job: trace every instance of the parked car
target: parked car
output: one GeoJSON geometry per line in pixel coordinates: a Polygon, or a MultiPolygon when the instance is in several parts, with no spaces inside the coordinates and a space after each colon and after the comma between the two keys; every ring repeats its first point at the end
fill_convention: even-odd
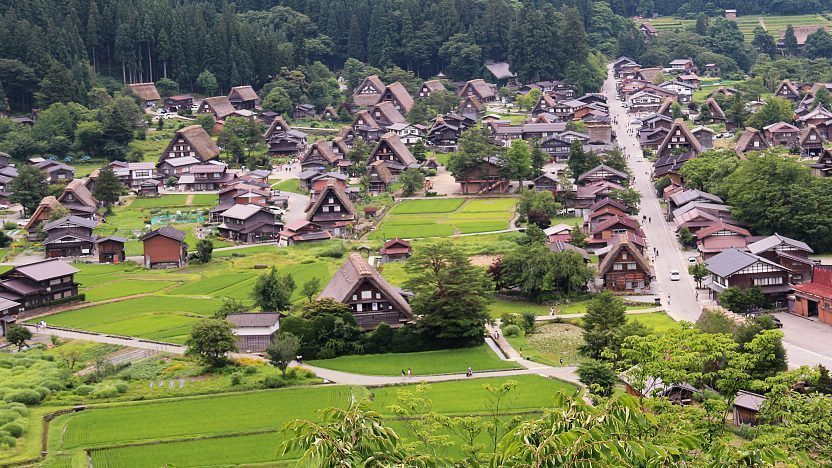
{"type": "Polygon", "coordinates": [[[679,270],[671,270],[670,275],[670,280],[673,281],[678,281],[681,279],[679,270]]]}
{"type": "Polygon", "coordinates": [[[772,315],[768,316],[771,318],[777,328],[783,328],[783,324],[780,319],[772,315]]]}
{"type": "Polygon", "coordinates": [[[688,261],[689,265],[695,265],[697,262],[697,258],[694,256],[692,256],[688,258],[688,261]]]}

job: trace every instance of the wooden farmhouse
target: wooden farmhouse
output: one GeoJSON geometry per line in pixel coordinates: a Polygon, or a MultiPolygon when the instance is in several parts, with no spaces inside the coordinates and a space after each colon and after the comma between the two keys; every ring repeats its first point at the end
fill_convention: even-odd
{"type": "Polygon", "coordinates": [[[475,97],[481,102],[490,102],[496,99],[497,95],[495,87],[487,83],[482,79],[469,80],[464,84],[459,93],[460,97],[466,97],[470,96],[475,97]]]}
{"type": "Polygon", "coordinates": [[[599,277],[603,279],[605,288],[610,290],[640,293],[649,290],[651,281],[654,276],[653,270],[638,248],[631,243],[625,236],[621,236],[612,244],[610,249],[599,260],[599,277]]]}
{"type": "Polygon", "coordinates": [[[255,204],[236,204],[219,214],[220,225],[218,227],[219,235],[227,240],[248,244],[276,241],[283,226],[276,221],[275,214],[265,207],[255,204]]]}
{"type": "Polygon", "coordinates": [[[253,110],[259,106],[259,97],[251,85],[232,87],[227,98],[235,110],[253,110]]]}
{"type": "Polygon", "coordinates": [[[287,223],[279,234],[279,245],[283,246],[294,245],[300,243],[314,241],[327,240],[331,239],[331,234],[327,231],[322,229],[321,225],[305,220],[296,220],[287,223]]]}
{"type": "Polygon", "coordinates": [[[185,242],[186,233],[167,226],[147,233],[141,236],[139,240],[143,243],[144,257],[143,263],[146,268],[178,268],[187,265],[188,246],[185,242]]]}
{"type": "Polygon", "coordinates": [[[811,281],[793,286],[792,295],[789,299],[789,312],[800,316],[818,320],[823,323],[832,324],[832,265],[812,265],[811,281]]]}
{"type": "Polygon", "coordinates": [[[377,75],[370,75],[355,89],[353,96],[353,105],[359,107],[368,107],[377,103],[386,86],[377,75]]]}
{"type": "Polygon", "coordinates": [[[381,262],[382,264],[391,262],[402,261],[406,261],[412,254],[412,248],[409,242],[403,239],[397,238],[386,241],[380,250],[381,262]]]}
{"type": "Polygon", "coordinates": [[[237,351],[249,353],[264,353],[271,343],[280,326],[280,313],[265,312],[263,313],[252,313],[230,314],[226,317],[227,321],[231,322],[236,340],[237,351]]]}
{"type": "Polygon", "coordinates": [[[196,112],[198,114],[210,114],[217,121],[221,121],[235,113],[235,109],[227,96],[218,96],[214,97],[204,98],[196,112]]]}
{"type": "Polygon", "coordinates": [[[367,161],[368,166],[378,161],[385,165],[394,176],[396,176],[408,168],[419,168],[418,162],[407,147],[395,133],[388,133],[382,136],[370,154],[367,161]]]}
{"type": "Polygon", "coordinates": [[[155,107],[163,101],[154,83],[136,83],[127,85],[128,89],[142,101],[145,107],[155,107]]]}
{"type": "Polygon", "coordinates": [[[192,125],[178,130],[174,135],[166,148],[160,157],[159,163],[169,159],[188,157],[193,157],[200,161],[207,161],[218,158],[220,152],[219,148],[204,129],[199,125],[192,125]]]}
{"type": "Polygon", "coordinates": [[[401,294],[400,290],[394,287],[386,280],[357,253],[351,253],[348,258],[321,292],[318,298],[330,298],[343,303],[349,305],[358,325],[365,330],[375,329],[381,322],[396,328],[414,320],[410,306],[401,294]]]}
{"type": "Polygon", "coordinates": [[[457,179],[463,194],[479,194],[496,192],[497,193],[504,193],[508,191],[510,181],[503,174],[497,158],[492,157],[484,160],[476,167],[467,171],[462,179],[457,179]]]}
{"type": "Polygon", "coordinates": [[[342,236],[347,234],[347,229],[355,223],[358,218],[356,209],[344,190],[336,184],[335,179],[328,179],[325,186],[321,190],[307,208],[307,220],[318,225],[335,236],[342,236]]]}
{"type": "Polygon", "coordinates": [[[418,94],[419,98],[424,99],[429,98],[432,92],[439,91],[444,91],[445,87],[440,80],[426,80],[422,85],[418,94]]]}
{"type": "Polygon", "coordinates": [[[74,280],[74,275],[80,271],[67,263],[57,259],[49,259],[24,265],[16,266],[0,275],[0,298],[15,302],[21,305],[28,311],[46,306],[55,301],[64,300],[78,296],[78,285],[74,280]]]}
{"type": "Polygon", "coordinates": [[[42,242],[47,258],[76,257],[94,255],[96,237],[93,233],[93,229],[98,225],[98,221],[71,215],[46,223],[43,227],[43,231],[46,237],[42,242]]]}
{"type": "Polygon", "coordinates": [[[719,294],[729,287],[734,287],[744,290],[754,286],[759,286],[766,298],[773,302],[783,301],[790,288],[789,283],[790,271],[774,262],[759,256],[736,249],[727,249],[704,262],[710,273],[710,278],[704,282],[709,291],[709,298],[718,300],[719,294]]]}
{"type": "Polygon", "coordinates": [[[403,115],[407,114],[411,109],[413,107],[414,101],[412,97],[405,87],[399,82],[395,82],[385,87],[380,96],[377,104],[383,102],[390,102],[399,113],[403,115]]]}

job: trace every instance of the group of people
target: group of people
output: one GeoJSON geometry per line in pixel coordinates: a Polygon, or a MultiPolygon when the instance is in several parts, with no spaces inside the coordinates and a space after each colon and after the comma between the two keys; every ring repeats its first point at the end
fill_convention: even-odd
{"type": "Polygon", "coordinates": [[[46,322],[43,319],[36,324],[36,329],[37,331],[41,331],[46,330],[47,326],[46,322]]]}

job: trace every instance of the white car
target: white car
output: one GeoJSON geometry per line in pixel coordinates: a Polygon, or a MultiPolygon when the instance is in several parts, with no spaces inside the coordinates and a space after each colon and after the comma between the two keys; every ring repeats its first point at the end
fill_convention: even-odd
{"type": "Polygon", "coordinates": [[[695,265],[697,262],[697,258],[693,256],[692,256],[688,258],[689,265],[695,265]]]}
{"type": "Polygon", "coordinates": [[[680,279],[680,272],[677,270],[671,270],[670,275],[670,280],[673,281],[679,281],[680,279]]]}

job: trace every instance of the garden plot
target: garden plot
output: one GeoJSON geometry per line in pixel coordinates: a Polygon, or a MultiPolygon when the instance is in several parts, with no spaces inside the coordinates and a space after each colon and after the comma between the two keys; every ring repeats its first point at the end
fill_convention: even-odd
{"type": "Polygon", "coordinates": [[[370,239],[441,237],[464,234],[504,230],[508,228],[517,200],[513,198],[497,198],[493,199],[448,199],[406,200],[401,202],[390,211],[377,229],[369,235],[370,239]]]}

